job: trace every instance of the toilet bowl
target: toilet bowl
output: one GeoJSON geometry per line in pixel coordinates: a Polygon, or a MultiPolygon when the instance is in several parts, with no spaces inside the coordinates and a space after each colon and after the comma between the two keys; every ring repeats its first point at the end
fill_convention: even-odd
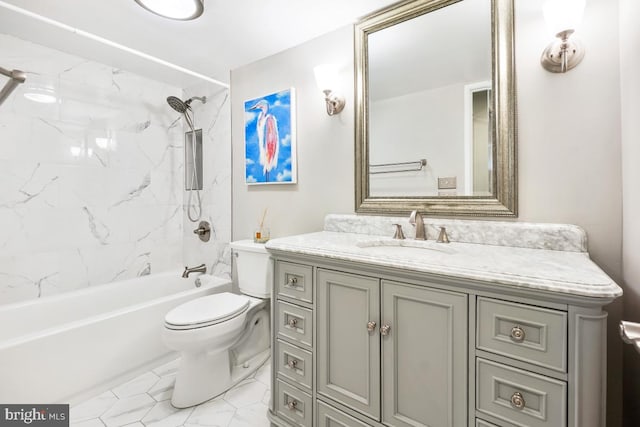
{"type": "Polygon", "coordinates": [[[271,287],[271,272],[269,256],[262,244],[256,244],[251,241],[231,242],[236,258],[239,288],[243,295],[226,292],[198,298],[174,308],[165,317],[163,340],[168,347],[182,353],[171,400],[173,407],[182,408],[194,406],[221,394],[253,373],[269,357],[270,333],[268,300],[271,287]]]}

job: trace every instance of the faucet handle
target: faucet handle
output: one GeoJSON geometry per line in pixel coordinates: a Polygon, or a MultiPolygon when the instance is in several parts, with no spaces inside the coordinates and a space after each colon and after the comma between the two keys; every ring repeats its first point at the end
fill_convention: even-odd
{"type": "Polygon", "coordinates": [[[437,243],[450,243],[450,241],[447,234],[446,229],[445,227],[441,226],[440,229],[439,235],[437,239],[437,243]]]}
{"type": "Polygon", "coordinates": [[[405,236],[402,229],[401,224],[392,224],[396,227],[393,239],[398,239],[402,240],[405,239],[405,236]]]}

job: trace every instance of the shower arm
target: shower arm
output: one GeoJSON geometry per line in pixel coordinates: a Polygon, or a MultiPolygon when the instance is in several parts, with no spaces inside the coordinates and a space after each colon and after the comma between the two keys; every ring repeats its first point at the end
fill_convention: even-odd
{"type": "Polygon", "coordinates": [[[12,92],[19,84],[24,83],[26,79],[26,75],[23,71],[17,70],[8,70],[4,68],[0,67],[0,74],[10,78],[10,79],[4,86],[0,91],[0,105],[7,99],[12,92]]]}

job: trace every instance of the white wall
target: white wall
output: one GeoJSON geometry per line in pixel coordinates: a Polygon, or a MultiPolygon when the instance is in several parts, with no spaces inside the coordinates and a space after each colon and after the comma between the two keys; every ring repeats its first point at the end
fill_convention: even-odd
{"type": "Polygon", "coordinates": [[[5,35],[0,35],[0,67],[21,69],[27,72],[27,81],[16,89],[0,108],[0,304],[47,296],[89,286],[180,267],[181,262],[182,218],[181,170],[182,164],[182,126],[171,126],[175,116],[165,102],[168,95],[181,96],[181,89],[121,70],[5,35]],[[60,102],[55,104],[39,104],[22,97],[27,86],[47,81],[55,86],[60,102]]]}
{"type": "MultiPolygon", "coordinates": [[[[547,33],[539,2],[516,0],[516,61],[518,121],[519,221],[526,221],[576,224],[587,230],[591,258],[619,283],[622,277],[622,196],[620,130],[620,85],[618,49],[618,3],[610,0],[590,0],[587,4],[582,28],[578,33],[588,50],[583,62],[575,69],[564,75],[548,73],[539,64],[540,55],[551,38],[547,33]]],[[[314,87],[312,66],[328,60],[345,64],[352,64],[352,37],[350,29],[341,29],[298,47],[241,68],[232,72],[232,135],[234,150],[233,217],[234,238],[249,237],[261,210],[266,206],[270,207],[272,229],[277,236],[320,230],[325,212],[353,212],[353,92],[351,87],[346,88],[347,110],[338,118],[329,118],[324,113],[321,99],[314,87]],[[242,100],[289,86],[298,87],[299,185],[290,187],[247,187],[243,182],[242,144],[243,131],[242,100]]],[[[609,366],[608,427],[620,425],[621,415],[622,345],[616,333],[621,307],[619,302],[610,306],[608,354],[609,366]]],[[[350,67],[344,82],[351,83],[350,67]]]]}
{"type": "Polygon", "coordinates": [[[258,225],[264,208],[269,208],[265,224],[270,227],[272,237],[296,234],[322,229],[324,216],[328,213],[344,213],[353,212],[354,206],[354,151],[353,56],[353,39],[351,27],[346,27],[301,45],[232,71],[231,81],[233,161],[233,240],[251,238],[253,229],[258,225]],[[246,185],[244,179],[244,101],[275,92],[290,87],[295,87],[297,100],[296,120],[297,124],[297,156],[298,184],[246,185]],[[347,104],[341,115],[330,117],[325,110],[324,96],[316,86],[313,70],[315,66],[324,63],[334,63],[341,68],[340,76],[345,86],[337,89],[347,98],[347,104]]]}
{"type": "MultiPolygon", "coordinates": [[[[623,271],[625,287],[624,306],[624,317],[628,320],[640,322],[640,121],[640,60],[640,4],[635,0],[620,0],[620,40],[622,127],[623,218],[623,271]]],[[[625,346],[624,363],[625,380],[624,397],[625,426],[633,426],[640,425],[640,406],[637,401],[640,394],[640,355],[630,346],[625,346]]]]}

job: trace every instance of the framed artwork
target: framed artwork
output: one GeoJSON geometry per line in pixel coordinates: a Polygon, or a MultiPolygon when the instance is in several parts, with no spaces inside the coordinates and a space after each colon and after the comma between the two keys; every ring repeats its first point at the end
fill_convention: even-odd
{"type": "Polygon", "coordinates": [[[244,102],[245,128],[245,181],[247,185],[262,184],[293,184],[297,183],[296,158],[295,115],[295,92],[294,87],[244,102]]]}

